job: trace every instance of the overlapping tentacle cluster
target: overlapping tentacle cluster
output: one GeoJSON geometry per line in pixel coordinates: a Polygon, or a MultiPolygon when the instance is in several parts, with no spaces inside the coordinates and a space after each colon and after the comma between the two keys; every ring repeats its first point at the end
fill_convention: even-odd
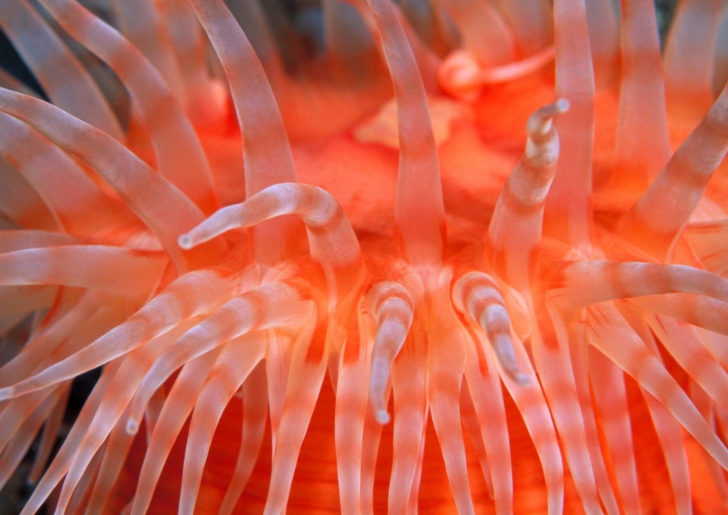
{"type": "MultiPolygon", "coordinates": [[[[249,480],[269,422],[273,457],[265,512],[285,512],[300,450],[327,372],[335,389],[335,440],[339,503],[342,513],[374,512],[373,490],[382,425],[393,421],[393,450],[387,508],[392,514],[417,511],[427,420],[432,419],[457,511],[473,513],[464,434],[468,435],[498,513],[514,511],[513,467],[503,385],[521,415],[541,462],[550,514],[564,510],[564,458],[586,512],[639,512],[640,502],[626,375],[643,395],[664,455],[679,513],[691,512],[690,478],[681,427],[703,447],[719,491],[726,493],[728,412],[728,299],[725,191],[706,197],[706,184],[728,150],[727,90],[700,121],[689,110],[678,115],[693,121],[694,130],[670,158],[654,13],[646,0],[623,1],[621,90],[615,173],[592,195],[595,82],[609,81],[619,49],[613,30],[589,34],[583,1],[554,1],[554,45],[548,2],[473,2],[482,16],[473,16],[464,0],[435,3],[438,23],[412,23],[388,0],[327,2],[329,33],[341,35],[353,16],[363,16],[373,35],[390,71],[398,112],[399,154],[393,242],[383,244],[356,233],[336,199],[322,188],[297,182],[294,160],[273,91],[286,82],[285,63],[265,52],[274,39],[265,23],[248,28],[266,67],[222,0],[167,1],[160,7],[140,0],[116,3],[116,17],[127,39],[72,0],[40,0],[65,31],[108,65],[127,89],[134,105],[126,134],[94,80],[27,0],[3,0],[0,23],[55,105],[6,89],[0,90],[0,196],[6,229],[0,233],[0,332],[4,334],[0,389],[0,483],[6,482],[43,427],[31,480],[38,483],[22,513],[35,513],[62,481],[56,511],[100,513],[109,501],[138,431],[146,433],[146,452],[128,513],[146,513],[173,446],[189,420],[178,512],[210,510],[231,514],[249,480]],[[438,156],[426,97],[441,88],[459,99],[477,99],[485,86],[533,72],[556,55],[556,100],[528,118],[526,150],[503,186],[487,228],[468,245],[449,243],[438,156]],[[213,507],[197,501],[205,464],[224,410],[242,397],[242,437],[228,489],[213,507]],[[229,178],[211,169],[196,130],[224,124],[229,94],[243,135],[245,201],[218,185],[229,178]],[[74,377],[102,366],[101,376],[56,457],[45,471],[74,377]],[[428,48],[448,44],[444,14],[460,28],[461,49],[440,64],[428,48]],[[221,70],[210,79],[198,22],[202,25],[221,70]],[[663,362],[663,349],[687,373],[687,386],[679,384],[663,362]],[[645,76],[645,61],[658,69],[645,76]]],[[[361,49],[350,40],[329,55],[338,79],[352,71],[346,59],[361,49]]],[[[695,104],[705,103],[705,86],[691,88],[671,65],[668,94],[687,90],[695,104]]],[[[687,1],[677,27],[683,29],[697,17],[687,1]]],[[[303,87],[295,93],[277,91],[284,114],[303,87]]],[[[255,21],[261,14],[252,3],[234,6],[255,21]]],[[[675,39],[668,61],[687,60],[675,39]]]]}

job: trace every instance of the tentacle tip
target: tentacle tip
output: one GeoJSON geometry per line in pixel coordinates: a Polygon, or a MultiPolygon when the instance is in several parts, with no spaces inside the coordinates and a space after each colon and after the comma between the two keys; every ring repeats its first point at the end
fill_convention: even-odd
{"type": "Polygon", "coordinates": [[[563,98],[559,98],[554,104],[554,107],[557,114],[562,114],[566,112],[570,109],[570,103],[567,99],[563,98]]]}
{"type": "Polygon", "coordinates": [[[194,245],[192,237],[188,234],[184,234],[178,237],[178,246],[184,250],[190,250],[194,245]]]}
{"type": "Polygon", "coordinates": [[[552,126],[553,118],[566,112],[570,109],[570,102],[564,98],[559,98],[554,103],[545,105],[533,113],[527,123],[526,130],[530,137],[542,136],[546,135],[552,126]]]}
{"type": "Polygon", "coordinates": [[[531,379],[526,375],[519,372],[517,372],[512,375],[513,379],[519,386],[524,387],[529,385],[531,381],[531,379]]]}
{"type": "Polygon", "coordinates": [[[135,435],[137,434],[139,429],[139,425],[137,421],[135,420],[128,420],[126,426],[126,430],[127,434],[131,435],[135,435]]]}
{"type": "Polygon", "coordinates": [[[380,409],[376,411],[375,417],[377,422],[381,425],[386,425],[391,421],[391,417],[387,411],[383,409],[380,409]]]}

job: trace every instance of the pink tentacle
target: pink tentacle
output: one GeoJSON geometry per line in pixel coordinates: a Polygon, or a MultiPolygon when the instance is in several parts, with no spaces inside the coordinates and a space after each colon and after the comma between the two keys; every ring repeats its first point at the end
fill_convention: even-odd
{"type": "Polygon", "coordinates": [[[214,434],[223,412],[235,393],[264,356],[267,342],[265,332],[254,332],[235,338],[225,345],[210,372],[206,383],[200,392],[191,419],[183,467],[180,502],[178,511],[180,515],[193,513],[202,478],[204,467],[214,434]]]}
{"type": "MultiPolygon", "coordinates": [[[[274,184],[296,182],[296,174],[290,147],[279,109],[264,70],[250,42],[222,0],[201,1],[192,0],[191,4],[207,33],[225,70],[241,130],[243,135],[246,193],[248,198],[274,184]]],[[[254,250],[257,262],[272,265],[292,256],[300,249],[303,234],[299,223],[289,218],[267,222],[254,229],[254,250]]]]}
{"type": "Polygon", "coordinates": [[[217,515],[230,515],[242,493],[252,472],[261,448],[264,435],[268,409],[268,398],[266,386],[266,376],[264,364],[258,363],[242,386],[243,408],[242,430],[241,443],[234,471],[217,515]]]}
{"type": "Polygon", "coordinates": [[[562,99],[554,103],[540,108],[529,119],[527,126],[528,139],[523,157],[510,175],[499,196],[488,229],[486,248],[486,258],[499,276],[506,280],[515,288],[523,292],[529,288],[528,279],[532,264],[532,256],[541,239],[545,201],[556,169],[556,164],[559,154],[559,138],[553,123],[555,117],[566,112],[569,107],[569,101],[562,99]]]}
{"type": "Polygon", "coordinates": [[[388,424],[390,417],[386,410],[385,393],[390,379],[392,364],[403,346],[411,325],[414,314],[414,302],[408,291],[398,283],[390,282],[382,282],[374,285],[369,292],[365,301],[370,312],[376,316],[377,329],[371,357],[371,373],[369,379],[369,398],[376,415],[377,421],[381,424],[388,424]]]}
{"type": "Polygon", "coordinates": [[[728,469],[728,450],[702,418],[687,396],[655,356],[626,324],[620,321],[621,317],[613,306],[603,305],[588,308],[587,333],[590,342],[630,375],[646,390],[664,404],[675,417],[722,466],[728,469]]]}
{"type": "Polygon", "coordinates": [[[388,513],[406,513],[411,494],[413,492],[418,465],[422,459],[421,450],[424,446],[424,436],[427,412],[426,381],[425,376],[426,372],[425,337],[423,328],[415,321],[400,353],[393,365],[391,379],[394,402],[394,425],[393,446],[394,450],[388,497],[388,513]]]}
{"type": "Polygon", "coordinates": [[[0,389],[0,398],[26,393],[75,376],[108,362],[133,350],[168,331],[182,322],[203,312],[220,302],[220,297],[224,297],[231,287],[228,281],[222,277],[219,271],[204,270],[186,275],[174,282],[164,291],[126,321],[72,355],[53,364],[44,370],[17,383],[13,386],[0,389]]]}
{"type": "Polygon", "coordinates": [[[640,505],[635,456],[623,372],[600,352],[592,347],[589,351],[589,377],[591,381],[592,389],[597,405],[604,434],[614,466],[614,473],[622,502],[625,510],[631,513],[639,513],[640,505]]]}
{"type": "Polygon", "coordinates": [[[445,236],[444,208],[438,158],[430,119],[425,90],[415,60],[403,29],[397,20],[393,7],[388,0],[367,0],[379,30],[386,59],[390,70],[398,107],[398,120],[400,143],[400,156],[395,214],[396,242],[402,255],[413,265],[441,262],[445,236]]]}
{"type": "Polygon", "coordinates": [[[102,290],[111,293],[136,298],[147,293],[161,273],[166,260],[160,253],[135,251],[117,247],[98,245],[67,245],[63,246],[21,250],[0,255],[0,284],[9,285],[52,284],[102,290]],[[80,262],[84,263],[83,267],[77,266],[80,262]]]}
{"type": "Polygon", "coordinates": [[[130,515],[143,515],[147,512],[155,488],[161,475],[164,464],[179,433],[194,407],[201,389],[222,350],[218,347],[186,364],[180,372],[168,396],[152,435],[139,476],[136,492],[129,511],[130,515]]]}
{"type": "Polygon", "coordinates": [[[70,113],[105,132],[122,143],[125,139],[124,133],[102,92],[88,72],[38,12],[25,0],[7,0],[0,11],[0,26],[5,34],[9,37],[53,103],[70,113]]]}
{"type": "Polygon", "coordinates": [[[157,173],[122,145],[104,133],[90,126],[48,103],[0,88],[0,110],[20,119],[45,135],[65,150],[75,154],[88,163],[120,196],[123,200],[155,234],[178,269],[183,271],[197,263],[207,263],[222,251],[220,244],[209,247],[205,253],[181,253],[176,241],[180,234],[204,220],[202,211],[177,188],[157,173]]]}
{"type": "Polygon", "coordinates": [[[464,375],[466,359],[466,346],[448,295],[453,272],[446,269],[438,278],[428,303],[429,317],[427,368],[427,395],[432,419],[442,452],[448,478],[458,511],[463,514],[474,513],[471,493],[468,478],[459,405],[461,383],[464,375]]]}
{"type": "Polygon", "coordinates": [[[141,113],[145,127],[149,131],[155,150],[159,172],[177,187],[205,213],[211,213],[218,205],[206,156],[190,122],[159,73],[141,52],[115,30],[73,0],[41,0],[42,4],[68,33],[109,65],[129,91],[141,113]]]}

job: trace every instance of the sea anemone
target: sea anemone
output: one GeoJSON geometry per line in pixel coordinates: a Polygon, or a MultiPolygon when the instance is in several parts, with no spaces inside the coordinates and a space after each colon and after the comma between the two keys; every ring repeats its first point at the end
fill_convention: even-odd
{"type": "Polygon", "coordinates": [[[560,512],[580,505],[586,513],[717,511],[728,501],[728,280],[728,183],[719,167],[728,148],[728,89],[714,93],[728,70],[720,45],[728,32],[727,13],[719,0],[683,0],[662,58],[652,2],[644,0],[565,0],[366,0],[324,0],[287,6],[250,0],[122,0],[82,5],[73,0],[2,0],[0,25],[50,102],[6,73],[0,73],[0,114],[0,335],[0,484],[7,482],[33,445],[32,492],[21,513],[35,513],[50,499],[57,513],[193,513],[372,512],[560,512]],[[74,379],[97,368],[101,374],[56,455],[51,458],[74,379]]]}

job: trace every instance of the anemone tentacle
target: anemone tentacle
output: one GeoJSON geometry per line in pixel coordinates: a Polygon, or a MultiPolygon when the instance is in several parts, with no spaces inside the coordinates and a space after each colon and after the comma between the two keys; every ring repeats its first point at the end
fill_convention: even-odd
{"type": "MultiPolygon", "coordinates": [[[[42,427],[43,434],[29,479],[37,483],[20,513],[30,515],[52,501],[58,513],[278,513],[310,509],[355,514],[456,510],[460,513],[562,512],[577,506],[589,513],[714,510],[728,502],[728,282],[728,188],[724,167],[728,89],[712,98],[708,68],[722,38],[718,1],[683,1],[663,59],[652,8],[648,0],[624,0],[620,18],[608,0],[450,0],[444,1],[330,0],[283,9],[277,2],[202,0],[114,1],[109,21],[75,0],[40,0],[47,13],[28,0],[0,2],[0,24],[52,103],[14,90],[25,87],[1,74],[0,116],[0,428],[0,484],[8,482],[42,427]],[[58,26],[105,62],[129,92],[128,127],[112,113],[118,91],[99,86],[87,55],[56,33],[58,26]],[[101,374],[55,457],[47,463],[76,377],[98,368],[101,374]],[[713,23],[703,38],[688,39],[685,31],[708,13],[713,23]],[[694,82],[679,66],[702,48],[694,82]],[[398,136],[393,148],[375,143],[378,129],[398,136]],[[45,64],[36,44],[46,44],[57,62],[45,64]],[[651,487],[669,475],[671,494],[651,487]],[[705,462],[707,482],[695,466],[695,453],[705,462]]],[[[717,59],[714,77],[725,76],[728,68],[717,59]]]]}

